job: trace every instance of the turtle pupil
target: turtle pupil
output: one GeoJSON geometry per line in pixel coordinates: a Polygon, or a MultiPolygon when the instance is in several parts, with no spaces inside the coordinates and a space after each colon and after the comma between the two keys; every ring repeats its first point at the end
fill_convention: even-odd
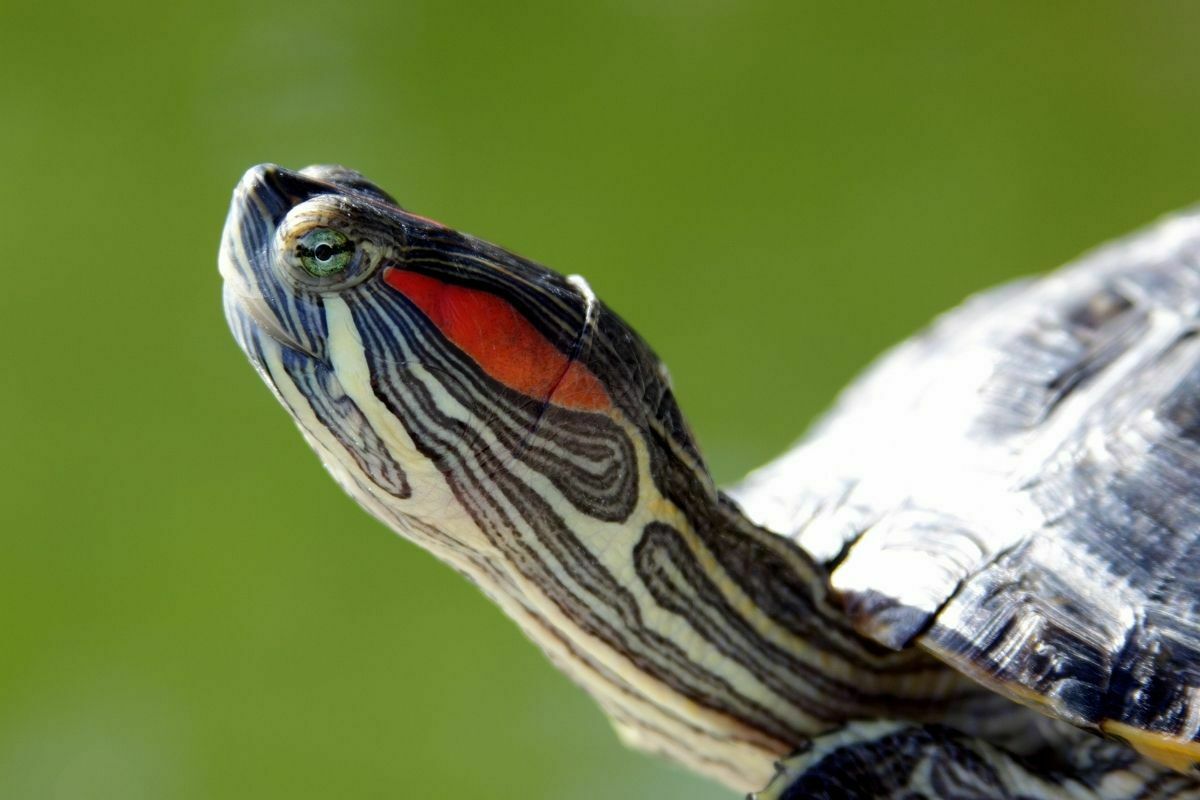
{"type": "Polygon", "coordinates": [[[345,271],[351,263],[354,246],[345,235],[335,230],[324,228],[308,231],[295,245],[295,255],[299,266],[311,276],[321,279],[329,277],[345,271]]]}

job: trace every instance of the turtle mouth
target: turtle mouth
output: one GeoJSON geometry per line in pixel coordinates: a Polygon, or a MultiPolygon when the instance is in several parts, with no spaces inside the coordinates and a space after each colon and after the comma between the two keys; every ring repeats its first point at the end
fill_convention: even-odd
{"type": "Polygon", "coordinates": [[[313,358],[321,359],[321,355],[291,335],[281,326],[261,295],[246,294],[227,279],[223,291],[224,308],[228,322],[243,350],[253,357],[255,348],[250,347],[247,335],[253,332],[259,332],[282,345],[313,358]]]}
{"type": "Polygon", "coordinates": [[[267,352],[281,348],[287,348],[302,354],[309,358],[321,360],[321,356],[287,333],[277,322],[261,298],[248,297],[241,294],[227,281],[223,289],[222,296],[227,323],[238,345],[258,369],[265,369],[268,361],[267,352]]]}
{"type": "Polygon", "coordinates": [[[330,186],[272,164],[257,165],[247,171],[235,189],[223,233],[218,265],[224,281],[223,297],[227,319],[241,346],[253,358],[255,349],[246,338],[252,331],[258,332],[289,348],[314,358],[321,358],[314,341],[291,330],[283,321],[278,310],[285,304],[277,278],[272,273],[272,241],[276,230],[291,208],[315,195],[329,193],[330,186]]]}

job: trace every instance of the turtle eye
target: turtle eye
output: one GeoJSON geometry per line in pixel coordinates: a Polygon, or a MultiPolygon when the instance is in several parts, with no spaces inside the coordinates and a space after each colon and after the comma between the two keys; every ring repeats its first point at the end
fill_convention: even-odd
{"type": "Polygon", "coordinates": [[[296,256],[305,270],[315,277],[325,277],[337,274],[345,270],[352,261],[354,245],[346,236],[338,231],[326,228],[316,228],[303,235],[296,244],[296,256]]]}

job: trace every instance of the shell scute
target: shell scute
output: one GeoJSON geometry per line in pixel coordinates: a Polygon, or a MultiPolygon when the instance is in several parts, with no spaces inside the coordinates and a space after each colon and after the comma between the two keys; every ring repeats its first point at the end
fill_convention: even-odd
{"type": "Polygon", "coordinates": [[[921,646],[998,692],[1079,726],[1121,737],[1140,752],[1177,768],[1191,768],[1200,738],[1200,374],[1200,214],[1192,212],[1100,249],[1046,278],[1015,284],[977,297],[884,357],[852,386],[807,440],[733,491],[752,518],[791,537],[830,567],[831,585],[860,632],[892,647],[921,646]]]}

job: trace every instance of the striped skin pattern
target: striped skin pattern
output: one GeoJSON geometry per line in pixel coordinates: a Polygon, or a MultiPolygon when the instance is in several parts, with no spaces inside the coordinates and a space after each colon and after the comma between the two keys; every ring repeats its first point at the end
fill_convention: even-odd
{"type": "Polygon", "coordinates": [[[915,726],[904,722],[856,723],[825,737],[779,765],[779,775],[768,790],[753,795],[753,800],[922,800],[926,798],[952,798],[962,800],[1196,800],[1200,797],[1200,786],[1183,775],[1162,769],[1122,745],[1095,738],[1078,743],[1066,764],[1016,758],[1001,749],[940,725],[915,726]]]}
{"type": "Polygon", "coordinates": [[[768,781],[774,760],[849,719],[896,715],[917,720],[958,716],[962,727],[1005,727],[1008,705],[917,651],[894,653],[857,635],[828,598],[825,572],[790,541],[753,525],[716,490],[674,400],[662,365],[638,336],[593,296],[582,279],[567,279],[491,245],[406,212],[359,175],[340,168],[316,167],[299,173],[264,166],[250,171],[237,188],[220,251],[226,312],[237,341],[337,481],[370,513],[469,577],[608,712],[625,742],[675,759],[746,792],[768,781]],[[294,242],[314,227],[334,228],[357,243],[355,260],[343,274],[315,279],[295,266],[294,242]]]}
{"type": "MultiPolygon", "coordinates": [[[[744,792],[771,784],[759,797],[1159,800],[1198,798],[1196,784],[1167,767],[1188,768],[1191,754],[1156,738],[1162,719],[1143,699],[1090,719],[1077,718],[1081,693],[1061,692],[1059,678],[1106,680],[1085,662],[1105,655],[1087,635],[1107,622],[1076,575],[1030,597],[1028,572],[1051,584],[1056,564],[1042,553],[1005,552],[931,622],[940,589],[955,586],[971,547],[990,544],[945,511],[976,496],[942,497],[942,514],[860,498],[856,473],[841,470],[856,446],[796,465],[792,454],[739,489],[736,503],[716,489],[675,402],[665,370],[647,346],[576,277],[568,278],[403,209],[362,176],[339,167],[312,167],[297,173],[265,165],[250,170],[236,189],[220,250],[226,314],[237,341],[336,481],[370,513],[474,581],[563,670],[600,702],[626,743],[669,757],[744,792]],[[1014,698],[1084,727],[1099,720],[1134,748],[1100,740],[1013,703],[1014,698]],[[1039,603],[1072,609],[1040,634],[1003,621],[1039,612],[1039,603]],[[309,269],[303,259],[320,257],[316,241],[332,241],[352,256],[343,270],[309,269]]],[[[1113,698],[1134,697],[1129,687],[1153,688],[1173,710],[1168,723],[1189,724],[1190,697],[1165,676],[1143,671],[1110,680],[1113,698]]],[[[981,404],[987,413],[1020,411],[1036,393],[1037,383],[1015,403],[981,404]]],[[[1087,307],[1097,325],[1129,308],[1119,302],[1087,307]]],[[[1085,365],[1052,391],[1063,397],[1088,382],[1085,365]]],[[[1177,391],[1170,419],[1191,425],[1192,405],[1177,391]]],[[[850,429],[871,438],[861,413],[815,438],[850,429]]],[[[992,523],[1013,522],[982,503],[976,511],[992,523]]],[[[884,365],[916,374],[902,352],[884,365]]],[[[1146,651],[1134,649],[1128,663],[1146,664],[1146,651]]],[[[1082,532],[1059,541],[1095,544],[1082,532]]],[[[885,418],[880,423],[902,431],[906,422],[885,418]]],[[[1062,491],[1045,480],[1033,492],[1062,491]]],[[[1058,337],[1050,351],[1071,356],[1058,337]]],[[[1085,351],[1098,364],[1110,351],[1085,351]]],[[[894,475],[921,474],[902,463],[894,475]]],[[[1009,383],[989,390],[1007,399],[1009,383]]]]}

